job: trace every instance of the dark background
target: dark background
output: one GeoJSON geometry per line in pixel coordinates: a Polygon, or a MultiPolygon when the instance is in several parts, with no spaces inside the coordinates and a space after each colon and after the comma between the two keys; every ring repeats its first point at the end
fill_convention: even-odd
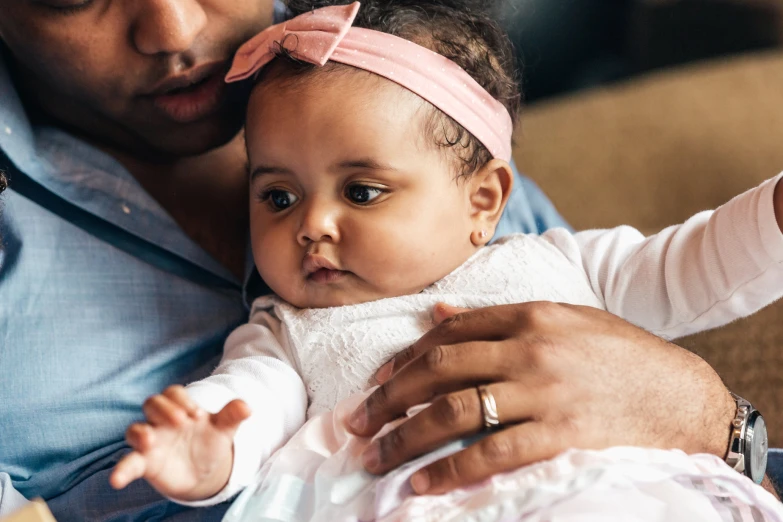
{"type": "Polygon", "coordinates": [[[499,0],[497,9],[499,18],[510,33],[519,54],[523,70],[525,98],[528,102],[624,79],[653,70],[706,59],[777,46],[781,43],[783,0],[499,0]]]}

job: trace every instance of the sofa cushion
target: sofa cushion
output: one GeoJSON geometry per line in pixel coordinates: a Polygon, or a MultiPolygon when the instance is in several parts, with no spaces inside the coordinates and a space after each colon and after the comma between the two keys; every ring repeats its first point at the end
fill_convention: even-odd
{"type": "MultiPolygon", "coordinates": [[[[627,223],[649,233],[684,220],[698,211],[715,207],[783,170],[783,52],[771,52],[749,55],[657,73],[622,84],[537,104],[525,110],[514,156],[521,169],[539,183],[565,216],[577,229],[609,227],[627,223]]],[[[754,403],[768,419],[772,445],[783,446],[783,363],[783,302],[779,302],[758,314],[715,331],[694,336],[677,342],[704,357],[719,373],[730,388],[754,403]]]]}

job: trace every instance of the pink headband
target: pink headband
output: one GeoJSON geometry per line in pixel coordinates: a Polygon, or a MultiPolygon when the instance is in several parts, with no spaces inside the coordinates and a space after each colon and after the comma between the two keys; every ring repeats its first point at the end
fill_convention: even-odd
{"type": "Polygon", "coordinates": [[[275,58],[280,45],[286,46],[293,57],[299,60],[322,66],[330,60],[368,71],[388,79],[415,93],[432,104],[460,124],[481,142],[495,158],[510,160],[513,123],[507,110],[458,65],[445,57],[407,40],[379,31],[351,27],[360,7],[360,1],[349,5],[324,7],[298,16],[286,22],[269,27],[244,44],[237,52],[231,69],[225,78],[228,83],[251,77],[275,58]]]}

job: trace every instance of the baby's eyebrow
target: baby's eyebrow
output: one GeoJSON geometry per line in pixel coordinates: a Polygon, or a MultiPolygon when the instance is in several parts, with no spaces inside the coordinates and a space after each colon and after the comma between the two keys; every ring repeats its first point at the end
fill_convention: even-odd
{"type": "Polygon", "coordinates": [[[391,165],[383,164],[373,159],[365,158],[360,159],[344,161],[338,164],[337,168],[342,170],[347,169],[353,169],[358,168],[372,170],[394,171],[398,170],[391,165]]]}
{"type": "Polygon", "coordinates": [[[293,175],[293,172],[290,170],[282,167],[262,165],[260,165],[253,168],[250,172],[250,182],[254,181],[258,177],[269,174],[276,174],[293,175]]]}

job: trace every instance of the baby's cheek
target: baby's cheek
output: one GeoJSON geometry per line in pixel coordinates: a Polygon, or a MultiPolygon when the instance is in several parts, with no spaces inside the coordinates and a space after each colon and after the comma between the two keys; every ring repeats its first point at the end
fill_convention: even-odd
{"type": "Polygon", "coordinates": [[[418,210],[409,208],[392,216],[377,214],[357,222],[344,223],[341,249],[347,249],[342,254],[351,256],[354,267],[366,281],[371,281],[379,293],[386,296],[417,293],[449,273],[451,269],[450,240],[443,237],[438,217],[432,215],[430,210],[417,206],[418,210]]]}
{"type": "Polygon", "coordinates": [[[411,294],[420,292],[452,271],[444,266],[448,262],[447,255],[432,248],[432,243],[409,243],[395,254],[389,257],[387,262],[383,264],[381,268],[385,273],[385,279],[387,284],[394,293],[400,293],[411,294]]]}
{"type": "Polygon", "coordinates": [[[254,234],[253,241],[253,251],[255,264],[261,276],[276,293],[282,293],[284,289],[291,286],[292,280],[301,267],[301,259],[297,261],[293,259],[290,247],[273,232],[266,231],[254,234]]]}

